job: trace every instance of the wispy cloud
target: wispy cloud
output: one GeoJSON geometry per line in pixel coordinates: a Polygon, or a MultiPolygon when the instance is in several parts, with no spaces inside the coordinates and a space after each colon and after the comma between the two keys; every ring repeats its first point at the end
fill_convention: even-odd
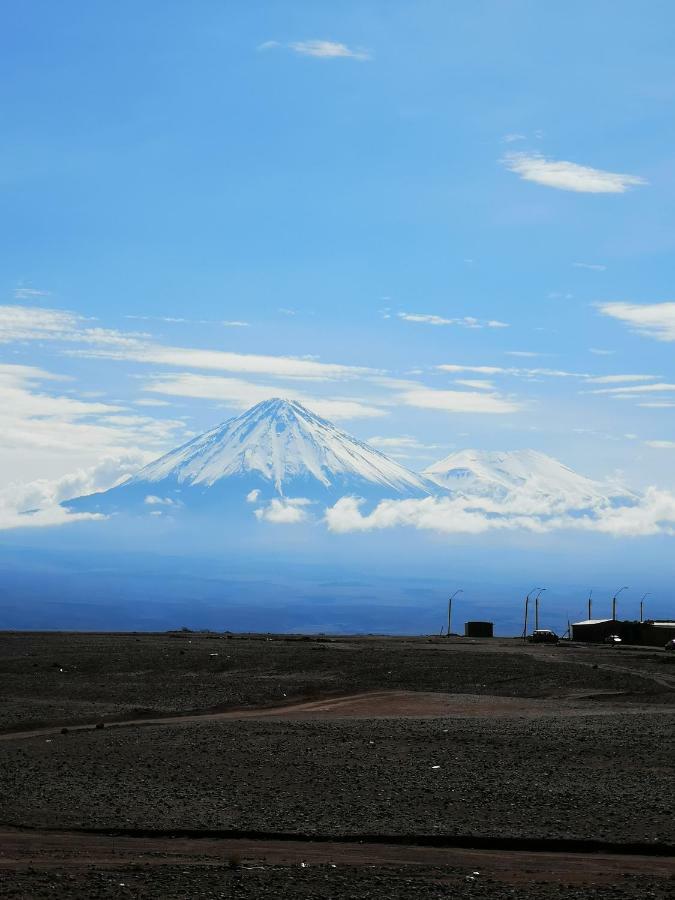
{"type": "Polygon", "coordinates": [[[17,300],[26,300],[42,298],[50,296],[50,291],[35,289],[21,286],[14,289],[14,298],[17,300]]]}
{"type": "Polygon", "coordinates": [[[675,441],[665,440],[648,440],[643,442],[648,446],[655,449],[666,449],[670,450],[675,449],[675,441]]]}
{"type": "Polygon", "coordinates": [[[170,324],[178,324],[219,325],[225,327],[249,327],[251,324],[245,321],[233,320],[218,320],[192,319],[180,317],[141,315],[136,315],[130,314],[123,317],[130,320],[149,321],[155,321],[170,324]]]}
{"type": "Polygon", "coordinates": [[[439,390],[419,386],[414,389],[405,391],[397,396],[397,400],[404,405],[419,408],[437,410],[452,413],[505,414],[517,412],[521,409],[521,405],[514,401],[493,393],[471,391],[439,390]]]}
{"type": "Polygon", "coordinates": [[[63,379],[34,367],[5,364],[0,367],[0,432],[4,436],[0,448],[0,468],[9,467],[17,477],[24,471],[24,466],[44,460],[50,470],[65,464],[72,466],[73,460],[86,459],[91,461],[109,454],[117,456],[132,449],[157,452],[163,450],[185,432],[185,422],[166,419],[157,419],[130,412],[121,405],[82,399],[72,395],[52,391],[63,379]]]}
{"type": "Polygon", "coordinates": [[[667,392],[675,391],[675,384],[671,383],[658,382],[656,383],[643,384],[632,386],[625,385],[620,387],[597,389],[588,392],[594,394],[625,395],[637,394],[667,392]]]}
{"type": "Polygon", "coordinates": [[[575,262],[571,265],[576,268],[584,269],[592,271],[596,271],[601,272],[606,270],[606,265],[600,264],[593,264],[581,262],[575,262]]]}
{"type": "Polygon", "coordinates": [[[452,364],[440,364],[435,367],[437,370],[453,374],[468,372],[481,375],[494,376],[499,375],[525,378],[542,377],[579,378],[587,378],[586,374],[546,368],[525,368],[490,366],[482,365],[476,366],[452,364]]]}
{"type": "Polygon", "coordinates": [[[508,328],[509,324],[496,320],[481,320],[470,316],[466,316],[457,318],[445,318],[437,315],[400,312],[396,315],[404,321],[435,326],[457,326],[475,329],[486,328],[508,328]]]}
{"type": "Polygon", "coordinates": [[[258,45],[258,50],[263,51],[281,48],[286,48],[300,55],[323,59],[353,59],[359,61],[368,61],[372,59],[372,52],[360,47],[352,47],[340,42],[318,39],[307,40],[284,43],[274,40],[266,41],[258,45]]]}
{"type": "Polygon", "coordinates": [[[91,358],[110,359],[185,368],[194,368],[309,380],[341,380],[377,374],[378,370],[368,368],[321,362],[315,359],[240,353],[226,351],[162,345],[151,340],[149,335],[123,332],[92,326],[82,317],[67,311],[11,305],[0,307],[0,343],[40,340],[58,341],[67,344],[85,344],[87,349],[65,349],[67,355],[91,358]]]}
{"type": "Polygon", "coordinates": [[[658,376],[646,374],[614,374],[610,375],[589,377],[588,380],[590,383],[603,384],[634,382],[645,382],[654,381],[658,376]]]}
{"type": "Polygon", "coordinates": [[[625,323],[638,333],[662,341],[670,342],[675,340],[675,301],[650,304],[637,304],[625,302],[611,302],[599,304],[598,308],[602,315],[610,317],[625,323]]]}
{"type": "Polygon", "coordinates": [[[479,390],[494,390],[494,385],[492,381],[480,379],[457,379],[456,383],[468,387],[479,390]]]}
{"type": "Polygon", "coordinates": [[[586,193],[623,193],[633,187],[648,184],[646,180],[639,176],[611,172],[562,160],[558,161],[547,159],[540,154],[512,153],[507,155],[501,160],[504,166],[525,180],[561,190],[586,193]]]}
{"type": "Polygon", "coordinates": [[[373,404],[349,398],[313,396],[301,391],[253,382],[241,379],[184,372],[173,375],[157,376],[143,388],[148,392],[168,396],[204,399],[218,401],[237,409],[244,410],[257,403],[275,396],[281,396],[299,401],[320,415],[335,420],[381,417],[388,414],[387,410],[373,404]]]}

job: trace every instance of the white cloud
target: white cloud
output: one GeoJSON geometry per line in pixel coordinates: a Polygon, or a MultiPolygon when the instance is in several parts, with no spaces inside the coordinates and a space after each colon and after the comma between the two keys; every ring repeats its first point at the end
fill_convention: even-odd
{"type": "Polygon", "coordinates": [[[507,133],[502,138],[503,143],[512,143],[520,141],[526,140],[526,136],[522,134],[518,133],[507,133]]]}
{"type": "Polygon", "coordinates": [[[279,387],[251,382],[240,379],[189,373],[179,373],[175,375],[157,376],[144,387],[146,391],[165,395],[207,399],[221,401],[239,409],[244,410],[257,403],[270,398],[282,395],[289,399],[295,399],[307,406],[320,415],[332,420],[378,417],[387,415],[387,411],[375,405],[348,398],[311,396],[293,389],[280,391],[279,387]]]}
{"type": "Polygon", "coordinates": [[[531,497],[513,498],[502,504],[483,498],[430,497],[419,500],[383,500],[370,512],[363,512],[364,501],[353,497],[344,497],[325,511],[325,521],[330,531],[338,533],[369,531],[406,527],[443,534],[481,534],[491,531],[509,531],[522,530],[539,533],[547,533],[562,530],[594,532],[620,537],[639,537],[661,534],[675,535],[675,494],[653,488],[648,489],[640,500],[632,505],[614,506],[606,502],[599,502],[595,508],[583,511],[571,509],[546,508],[540,501],[530,505],[531,497]]]}
{"type": "Polygon", "coordinates": [[[135,347],[143,335],[127,334],[112,330],[87,325],[88,320],[69,311],[12,305],[0,306],[0,343],[41,340],[72,342],[106,346],[135,347]]]}
{"type": "Polygon", "coordinates": [[[615,388],[609,388],[597,389],[587,392],[594,394],[603,394],[627,396],[635,394],[641,394],[654,392],[658,393],[675,391],[675,384],[659,382],[660,383],[653,383],[630,386],[623,386],[615,388]]]}
{"type": "Polygon", "coordinates": [[[58,377],[35,367],[5,364],[0,366],[0,472],[11,472],[13,477],[30,480],[40,477],[60,477],[77,466],[92,466],[95,461],[110,455],[116,458],[137,448],[155,455],[185,433],[185,423],[164,418],[160,420],[128,412],[118,405],[80,399],[69,395],[47,392],[45,384],[52,388],[61,382],[58,377]]]}
{"type": "Polygon", "coordinates": [[[643,443],[652,448],[659,449],[675,449],[675,441],[663,440],[648,440],[643,443]]]}
{"type": "Polygon", "coordinates": [[[573,262],[572,267],[584,269],[592,271],[606,271],[607,266],[603,264],[595,264],[580,262],[573,262]]]}
{"type": "Polygon", "coordinates": [[[364,376],[377,371],[369,368],[326,363],[304,358],[237,353],[225,351],[165,346],[137,341],[137,345],[121,349],[104,349],[97,347],[82,351],[75,351],[73,355],[131,361],[142,363],[252,374],[303,380],[340,380],[364,376]]]}
{"type": "Polygon", "coordinates": [[[488,380],[476,379],[457,379],[456,383],[467,387],[479,390],[494,390],[494,383],[488,380]]]}
{"type": "Polygon", "coordinates": [[[246,502],[251,503],[257,503],[262,492],[258,489],[254,489],[247,493],[246,498],[246,502]]]}
{"type": "Polygon", "coordinates": [[[588,377],[588,383],[605,384],[628,382],[640,382],[653,381],[658,376],[643,374],[615,374],[611,375],[588,377]]]}
{"type": "Polygon", "coordinates": [[[349,58],[361,61],[367,61],[372,58],[370,53],[366,50],[362,48],[350,48],[346,44],[338,42],[325,40],[315,39],[311,40],[292,42],[288,45],[290,49],[299,54],[316,58],[327,59],[349,58]]]}
{"type": "Polygon", "coordinates": [[[534,358],[543,355],[539,352],[533,351],[506,351],[506,355],[511,356],[525,358],[534,358]]]}
{"type": "Polygon", "coordinates": [[[601,314],[618,320],[626,324],[639,334],[654,338],[665,342],[675,341],[675,302],[666,302],[651,304],[638,304],[623,302],[610,302],[598,305],[601,314]]]}
{"type": "Polygon", "coordinates": [[[365,62],[372,59],[370,52],[362,48],[351,48],[344,43],[317,39],[284,43],[274,40],[268,40],[258,45],[257,50],[262,51],[283,48],[289,49],[298,54],[321,59],[334,59],[347,58],[365,62]]]}
{"type": "Polygon", "coordinates": [[[509,324],[496,320],[482,320],[468,316],[457,318],[446,318],[431,314],[420,314],[414,313],[400,312],[396,315],[404,321],[435,326],[457,326],[475,329],[486,328],[508,328],[509,324]]]}
{"type": "Polygon", "coordinates": [[[634,186],[644,185],[648,183],[644,178],[638,176],[610,172],[566,161],[549,160],[538,154],[513,153],[503,157],[502,162],[506,168],[519,175],[522,179],[562,190],[589,193],[623,193],[634,186]]]}
{"type": "Polygon", "coordinates": [[[586,374],[543,368],[524,368],[489,366],[474,366],[451,364],[441,364],[434,367],[438,370],[454,374],[466,372],[482,375],[487,375],[491,376],[500,375],[528,378],[543,376],[547,377],[576,378],[588,378],[586,374]]]}
{"type": "Polygon", "coordinates": [[[14,291],[14,298],[17,300],[28,300],[45,297],[50,295],[51,291],[40,290],[27,287],[23,287],[19,286],[14,291]]]}
{"type": "Polygon", "coordinates": [[[313,380],[341,380],[377,373],[374,369],[321,362],[315,359],[238,353],[225,351],[160,345],[149,340],[148,335],[122,332],[87,325],[87,320],[71,312],[51,309],[14,306],[0,306],[0,343],[39,340],[86,344],[88,349],[66,351],[68,355],[129,361],[133,362],[267,375],[282,378],[313,380]]]}
{"type": "Polygon", "coordinates": [[[126,480],[149,460],[148,455],[136,449],[104,457],[91,467],[82,468],[55,479],[42,478],[27,482],[13,482],[0,489],[0,529],[7,529],[31,527],[47,527],[66,524],[82,519],[99,518],[88,514],[73,514],[58,506],[62,501],[78,496],[108,489],[126,480]]]}
{"type": "Polygon", "coordinates": [[[265,506],[254,510],[254,514],[259,521],[264,521],[276,524],[298,524],[308,520],[309,516],[305,507],[313,502],[305,498],[285,498],[283,499],[273,499],[265,506]]]}
{"type": "Polygon", "coordinates": [[[130,320],[145,321],[156,321],[169,324],[210,325],[219,325],[227,327],[249,327],[251,324],[245,321],[233,320],[220,320],[192,319],[181,317],[128,314],[123,317],[130,320]]]}
{"type": "Polygon", "coordinates": [[[411,436],[406,435],[402,436],[385,437],[383,436],[374,436],[367,439],[368,444],[393,456],[392,451],[410,450],[415,451],[427,451],[441,449],[446,449],[448,445],[426,444],[411,436]]]}
{"type": "Polygon", "coordinates": [[[144,500],[144,505],[154,506],[177,507],[183,506],[180,501],[166,497],[161,497],[154,495],[147,495],[144,500]]]}
{"type": "Polygon", "coordinates": [[[598,348],[594,348],[589,348],[589,352],[595,355],[604,356],[614,355],[615,351],[613,350],[598,348]]]}
{"type": "Polygon", "coordinates": [[[407,406],[444,411],[454,413],[505,414],[519,411],[522,407],[517,403],[494,394],[482,393],[470,391],[437,390],[430,388],[419,387],[413,390],[405,391],[397,396],[398,401],[407,406]]]}

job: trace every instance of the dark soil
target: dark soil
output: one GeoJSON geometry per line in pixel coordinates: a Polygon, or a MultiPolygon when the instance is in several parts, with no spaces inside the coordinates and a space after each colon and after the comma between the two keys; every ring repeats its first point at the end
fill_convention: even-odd
{"type": "Polygon", "coordinates": [[[530,869],[517,854],[509,863],[473,877],[471,867],[387,862],[290,865],[277,855],[231,868],[224,860],[204,862],[193,848],[179,864],[172,852],[146,859],[142,865],[84,855],[77,867],[40,845],[40,828],[154,832],[249,831],[329,837],[404,836],[542,839],[556,851],[556,840],[572,839],[666,848],[675,844],[672,803],[675,774],[675,667],[664,664],[664,653],[600,647],[532,647],[519,642],[365,638],[341,640],[207,635],[4,635],[0,640],[0,824],[33,827],[36,845],[20,865],[0,843],[0,897],[131,897],[428,898],[662,898],[675,896],[671,868],[598,872],[582,865],[530,869]],[[333,706],[275,719],[250,717],[256,709],[373,691],[426,692],[427,718],[414,718],[409,696],[390,700],[386,718],[377,718],[378,698],[333,706]],[[71,730],[73,724],[235,709],[249,710],[249,717],[71,730]],[[438,716],[443,703],[430,692],[467,696],[438,716]],[[52,725],[52,733],[26,737],[8,734],[40,725],[52,725]]]}
{"type": "Polygon", "coordinates": [[[535,697],[567,696],[571,692],[616,691],[643,704],[672,702],[675,692],[675,667],[662,666],[663,652],[626,653],[602,646],[593,649],[526,645],[514,640],[473,642],[435,639],[320,639],[182,634],[164,635],[117,635],[0,633],[0,730],[52,723],[67,724],[152,714],[274,705],[306,698],[388,689],[535,697]]]}
{"type": "Polygon", "coordinates": [[[226,865],[219,867],[171,867],[144,869],[139,867],[72,873],[33,871],[0,872],[0,897],[10,900],[60,900],[67,897],[76,900],[120,899],[127,897],[163,900],[185,900],[189,898],[237,898],[241,900],[335,900],[339,898],[371,898],[375,900],[465,900],[522,900],[664,900],[673,897],[673,884],[645,877],[630,876],[622,879],[620,884],[514,884],[474,875],[465,870],[441,868],[425,869],[407,867],[368,869],[361,868],[320,866],[303,868],[277,866],[233,869],[226,865]]]}

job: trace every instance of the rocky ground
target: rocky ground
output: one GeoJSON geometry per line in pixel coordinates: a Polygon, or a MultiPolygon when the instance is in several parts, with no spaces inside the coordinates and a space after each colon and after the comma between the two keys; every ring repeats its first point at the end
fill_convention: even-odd
{"type": "Polygon", "coordinates": [[[671,807],[675,780],[675,669],[661,651],[603,647],[535,647],[518,642],[423,639],[316,639],[182,634],[170,635],[0,635],[0,829],[0,897],[379,897],[675,897],[675,829],[671,807]],[[176,841],[209,837],[220,840],[247,838],[270,844],[249,846],[247,863],[221,846],[204,861],[205,843],[183,846],[178,866],[176,841]],[[472,846],[498,855],[484,858],[476,877],[472,846]],[[362,852],[369,839],[388,849],[369,857],[362,852]],[[544,865],[526,856],[533,851],[556,854],[544,865]],[[138,850],[145,839],[164,841],[162,849],[138,850]],[[132,841],[126,856],[119,857],[119,841],[132,841]],[[402,840],[421,848],[402,856],[402,840]],[[333,837],[340,843],[327,855],[325,842],[333,837]],[[568,852],[587,854],[563,866],[568,852]],[[293,852],[279,854],[284,840],[290,840],[293,852]],[[598,854],[606,852],[614,862],[600,865],[598,854]],[[362,854],[347,853],[345,842],[352,842],[362,854]],[[116,727],[115,720],[143,719],[116,727]],[[317,702],[357,694],[360,698],[317,702]]]}

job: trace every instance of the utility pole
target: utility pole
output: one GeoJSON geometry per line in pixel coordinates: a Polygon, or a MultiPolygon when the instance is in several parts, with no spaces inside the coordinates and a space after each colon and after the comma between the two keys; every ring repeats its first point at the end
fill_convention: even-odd
{"type": "Polygon", "coordinates": [[[649,592],[646,592],[641,599],[640,604],[640,623],[643,623],[644,619],[643,612],[644,614],[644,601],[647,596],[649,596],[649,592]]]}
{"type": "Polygon", "coordinates": [[[535,630],[539,630],[539,600],[541,593],[545,592],[546,588],[540,588],[536,596],[535,601],[535,630]]]}
{"type": "Polygon", "coordinates": [[[592,620],[592,589],[591,589],[589,594],[588,601],[588,617],[587,615],[588,620],[592,620]]]}
{"type": "Polygon", "coordinates": [[[448,614],[447,635],[448,638],[451,634],[451,627],[452,605],[453,601],[455,597],[458,594],[463,592],[463,590],[459,589],[449,598],[448,603],[448,614]]]}
{"type": "Polygon", "coordinates": [[[529,605],[530,595],[536,590],[541,590],[543,589],[534,588],[526,595],[525,602],[525,613],[524,622],[523,639],[526,639],[527,635],[529,605]]]}
{"type": "Polygon", "coordinates": [[[629,589],[627,586],[623,586],[617,591],[613,597],[612,604],[612,621],[615,622],[616,620],[616,616],[617,598],[623,590],[629,589]]]}

